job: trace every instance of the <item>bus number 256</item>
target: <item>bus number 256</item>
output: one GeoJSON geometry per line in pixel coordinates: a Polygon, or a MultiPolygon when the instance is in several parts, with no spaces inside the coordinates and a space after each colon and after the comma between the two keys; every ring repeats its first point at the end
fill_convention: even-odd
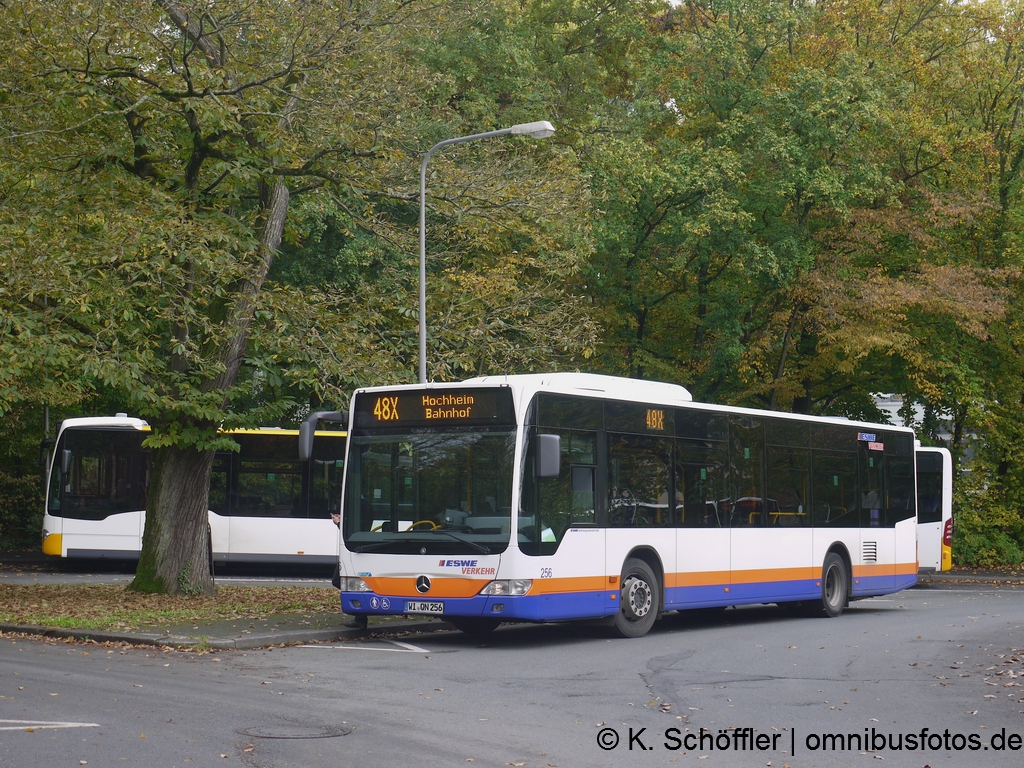
{"type": "Polygon", "coordinates": [[[552,568],[540,568],[540,578],[544,579],[552,577],[552,568]]]}

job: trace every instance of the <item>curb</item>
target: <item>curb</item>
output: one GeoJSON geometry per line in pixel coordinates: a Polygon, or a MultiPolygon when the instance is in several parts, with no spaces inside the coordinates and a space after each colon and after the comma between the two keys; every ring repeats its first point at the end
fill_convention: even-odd
{"type": "Polygon", "coordinates": [[[1024,585],[1024,579],[1016,578],[948,578],[920,579],[913,588],[934,589],[951,589],[975,587],[1009,587],[1014,588],[1020,585],[1024,585]]]}
{"type": "Polygon", "coordinates": [[[222,638],[183,636],[141,632],[136,633],[105,630],[64,628],[0,623],[0,631],[44,637],[99,642],[118,642],[130,644],[170,647],[180,650],[208,649],[213,650],[245,650],[305,643],[358,639],[364,637],[385,636],[453,629],[448,622],[434,620],[429,622],[419,621],[399,622],[362,629],[337,628],[316,630],[298,630],[228,639],[222,638]]]}

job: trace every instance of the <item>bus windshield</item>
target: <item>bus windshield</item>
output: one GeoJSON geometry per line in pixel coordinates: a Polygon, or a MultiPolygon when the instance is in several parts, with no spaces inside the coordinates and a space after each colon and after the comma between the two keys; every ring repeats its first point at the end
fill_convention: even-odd
{"type": "Polygon", "coordinates": [[[102,520],[112,515],[144,508],[148,479],[143,470],[145,458],[142,448],[142,433],[136,429],[80,429],[66,429],[56,447],[50,479],[48,510],[49,515],[86,520],[102,520]]]}
{"type": "Polygon", "coordinates": [[[448,430],[421,430],[374,432],[352,435],[347,470],[344,540],[349,550],[417,554],[495,553],[504,551],[510,541],[512,474],[516,435],[514,430],[455,428],[448,430]]]}

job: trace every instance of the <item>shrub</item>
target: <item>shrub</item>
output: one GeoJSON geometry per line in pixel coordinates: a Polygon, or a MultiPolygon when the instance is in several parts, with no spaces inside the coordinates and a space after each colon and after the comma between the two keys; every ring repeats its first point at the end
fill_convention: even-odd
{"type": "Polygon", "coordinates": [[[42,479],[35,475],[28,475],[18,478],[0,470],[0,550],[38,548],[40,544],[44,498],[42,479]]]}

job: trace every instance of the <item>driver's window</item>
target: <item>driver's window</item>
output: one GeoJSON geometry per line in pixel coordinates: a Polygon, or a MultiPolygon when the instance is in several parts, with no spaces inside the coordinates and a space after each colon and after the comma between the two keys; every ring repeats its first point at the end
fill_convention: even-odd
{"type": "MultiPolygon", "coordinates": [[[[556,477],[537,479],[531,471],[526,473],[524,479],[523,502],[520,510],[518,536],[521,549],[529,554],[550,554],[556,550],[566,531],[573,525],[595,523],[596,432],[582,430],[564,430],[544,428],[545,434],[557,434],[560,438],[560,474],[556,477]]],[[[531,440],[524,467],[533,467],[535,449],[531,440]]]]}

